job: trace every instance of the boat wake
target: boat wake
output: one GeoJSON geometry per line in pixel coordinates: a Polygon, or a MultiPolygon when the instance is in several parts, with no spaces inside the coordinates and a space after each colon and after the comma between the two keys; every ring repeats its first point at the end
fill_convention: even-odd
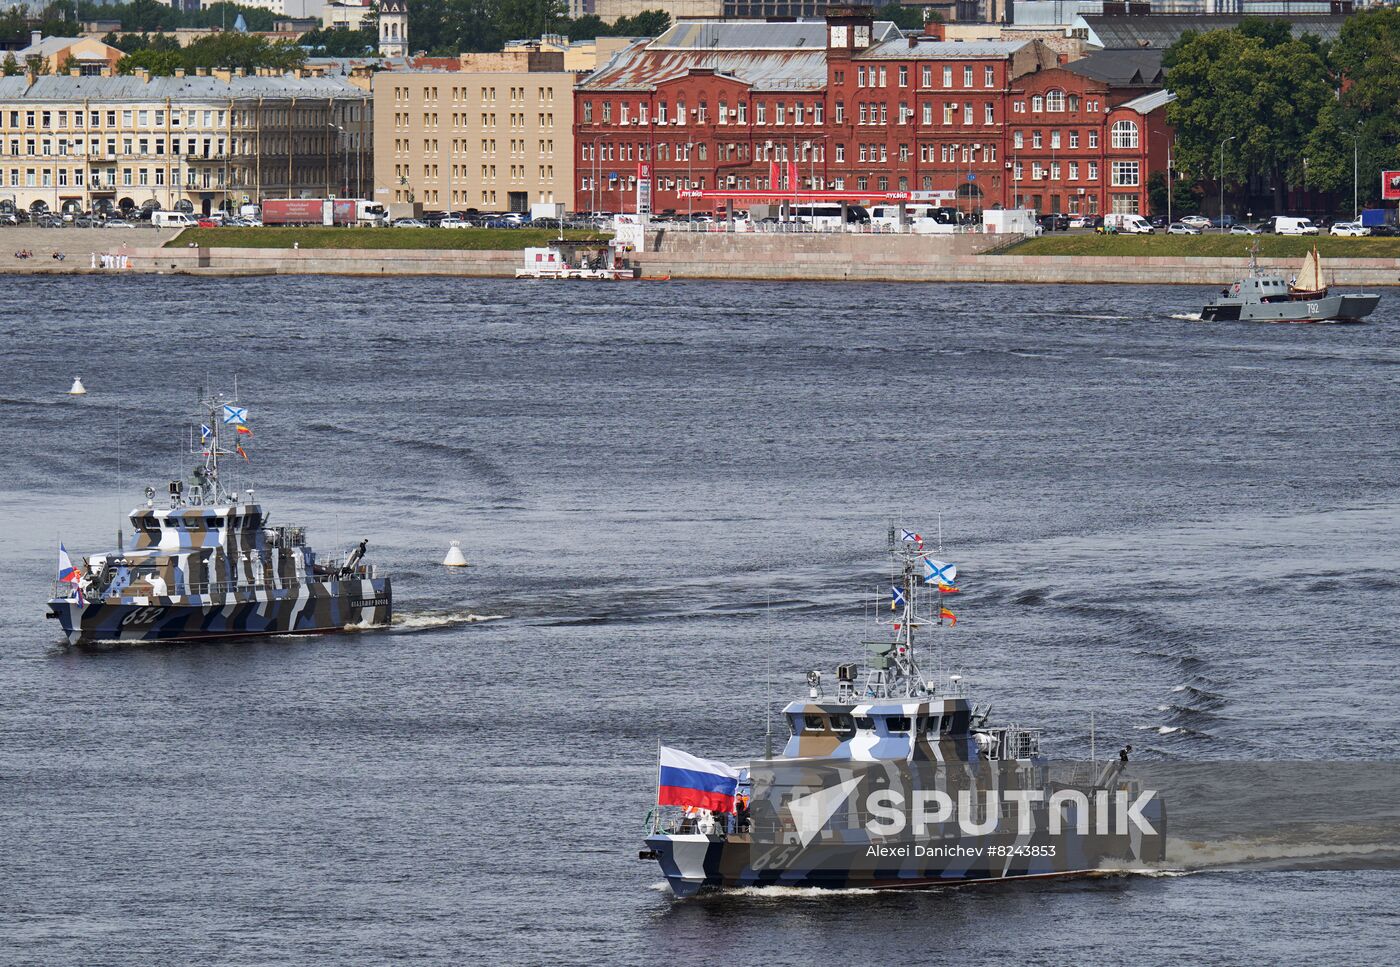
{"type": "Polygon", "coordinates": [[[1202,315],[1198,312],[1196,313],[1174,313],[1170,314],[1170,318],[1182,321],[1202,321],[1202,315]]]}
{"type": "Polygon", "coordinates": [[[391,633],[411,633],[438,629],[467,624],[487,622],[504,619],[507,615],[482,615],[471,612],[426,612],[422,613],[396,614],[387,627],[391,633]]]}

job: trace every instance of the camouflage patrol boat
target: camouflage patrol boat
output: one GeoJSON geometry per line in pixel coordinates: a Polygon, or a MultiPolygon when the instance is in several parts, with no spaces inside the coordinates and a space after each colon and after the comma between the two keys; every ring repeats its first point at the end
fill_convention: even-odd
{"type": "Polygon", "coordinates": [[[301,526],[272,525],[249,487],[243,494],[228,490],[220,480],[220,457],[247,456],[242,442],[251,437],[246,409],[234,400],[216,397],[203,400],[204,423],[189,437],[198,461],[189,480],[171,480],[158,508],[156,489],[147,486],[145,505],[129,513],[133,534],[129,550],[119,530],[117,550],[91,556],[75,567],[61,547],[59,580],[47,617],[58,621],[72,644],[105,641],[191,640],[237,636],[320,633],[389,623],[392,609],[391,580],[363,561],[367,540],[341,560],[318,560],[301,526]]]}
{"type": "Polygon", "coordinates": [[[782,714],[790,733],[784,750],[738,767],[705,760],[678,750],[659,748],[658,804],[648,817],[642,860],[656,860],[675,895],[758,887],[906,889],[1050,877],[1098,875],[1106,868],[1136,868],[1159,863],[1165,858],[1166,814],[1163,799],[1128,776],[1128,747],[1108,762],[1053,763],[1041,753],[1041,730],[991,722],[990,706],[973,705],[959,675],[927,680],[915,660],[915,632],[928,627],[952,627],[958,619],[942,604],[956,589],[957,567],[926,553],[918,533],[890,530],[894,565],[882,638],[864,643],[865,660],[836,666],[834,695],[826,690],[820,670],[809,671],[807,697],[787,705],[782,714]]]}

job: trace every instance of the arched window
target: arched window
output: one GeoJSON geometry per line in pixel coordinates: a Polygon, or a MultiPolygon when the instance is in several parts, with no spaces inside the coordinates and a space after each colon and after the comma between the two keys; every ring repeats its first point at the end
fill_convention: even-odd
{"type": "Polygon", "coordinates": [[[1125,148],[1134,149],[1139,146],[1139,134],[1137,125],[1131,120],[1123,120],[1114,123],[1111,132],[1112,148],[1125,148]]]}
{"type": "Polygon", "coordinates": [[[1065,93],[1061,90],[1055,89],[1047,92],[1045,96],[1046,100],[1045,108],[1049,112],[1063,112],[1065,108],[1065,93]]]}

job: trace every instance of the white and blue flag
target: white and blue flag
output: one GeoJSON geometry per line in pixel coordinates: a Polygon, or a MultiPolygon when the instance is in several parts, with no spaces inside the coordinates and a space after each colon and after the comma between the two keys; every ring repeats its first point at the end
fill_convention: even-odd
{"type": "Polygon", "coordinates": [[[228,404],[224,404],[223,409],[223,418],[222,422],[226,425],[235,424],[243,424],[247,422],[247,409],[244,407],[235,406],[228,404]]]}
{"type": "Polygon", "coordinates": [[[897,586],[891,586],[891,610],[895,611],[906,605],[906,598],[903,589],[897,586]]]}
{"type": "Polygon", "coordinates": [[[955,564],[938,561],[925,557],[924,561],[925,569],[925,580],[927,584],[934,584],[952,586],[956,583],[957,568],[955,564]]]}
{"type": "Polygon", "coordinates": [[[213,435],[213,430],[208,425],[202,424],[200,425],[201,443],[206,441],[213,435]]]}
{"type": "Polygon", "coordinates": [[[915,543],[921,546],[923,542],[921,536],[917,533],[907,529],[902,529],[902,534],[901,541],[908,543],[915,543]]]}

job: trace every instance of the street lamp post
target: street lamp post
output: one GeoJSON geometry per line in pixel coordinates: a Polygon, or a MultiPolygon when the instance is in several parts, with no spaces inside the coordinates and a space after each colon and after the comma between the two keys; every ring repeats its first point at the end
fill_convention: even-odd
{"type": "Polygon", "coordinates": [[[1359,221],[1358,186],[1358,164],[1360,125],[1358,122],[1356,131],[1352,133],[1353,147],[1353,221],[1359,221]]]}
{"type": "Polygon", "coordinates": [[[328,126],[334,129],[339,133],[343,146],[343,197],[349,196],[348,185],[348,163],[349,141],[348,133],[344,127],[329,121],[328,126]]]}
{"type": "Polygon", "coordinates": [[[1223,235],[1225,229],[1223,203],[1223,152],[1225,144],[1236,139],[1237,136],[1231,136],[1221,141],[1219,149],[1219,209],[1220,231],[1223,235]]]}

